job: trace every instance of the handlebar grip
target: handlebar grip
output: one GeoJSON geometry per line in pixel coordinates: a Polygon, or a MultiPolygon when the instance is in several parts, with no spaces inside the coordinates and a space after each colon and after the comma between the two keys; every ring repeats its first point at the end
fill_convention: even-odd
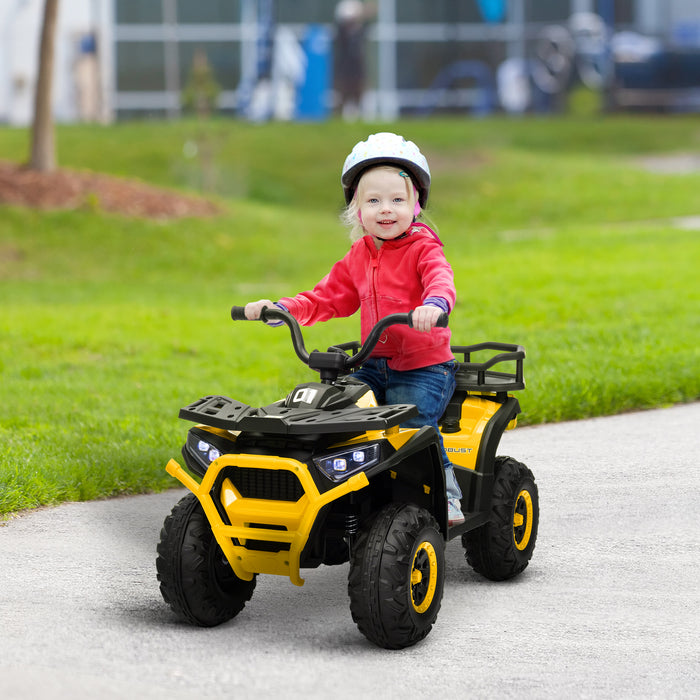
{"type": "MultiPolygon", "coordinates": [[[[277,308],[264,306],[260,313],[259,320],[272,326],[282,325],[284,320],[280,318],[280,313],[284,313],[277,308]]],[[[245,311],[246,307],[237,306],[233,306],[231,310],[231,316],[234,321],[249,320],[246,315],[245,311]]]]}
{"type": "Polygon", "coordinates": [[[245,314],[245,307],[239,306],[233,306],[231,310],[231,316],[234,321],[248,320],[245,314]]]}
{"type": "MultiPolygon", "coordinates": [[[[444,328],[448,327],[449,321],[449,313],[443,312],[439,316],[435,327],[444,328]]],[[[407,325],[411,328],[413,328],[413,316],[414,310],[408,312],[407,317],[408,315],[407,325]]]]}

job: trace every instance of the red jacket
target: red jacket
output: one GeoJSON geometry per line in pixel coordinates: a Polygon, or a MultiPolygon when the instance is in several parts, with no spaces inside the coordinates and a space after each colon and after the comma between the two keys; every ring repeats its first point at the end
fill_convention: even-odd
{"type": "MultiPolygon", "coordinates": [[[[446,299],[450,309],[454,307],[456,296],[452,270],[443,253],[443,244],[432,230],[424,224],[413,224],[404,237],[387,241],[377,250],[372,237],[368,235],[353,244],[349,251],[313,289],[299,294],[292,298],[283,298],[279,300],[302,325],[310,325],[336,317],[349,316],[361,308],[361,338],[363,343],[374,324],[381,318],[393,313],[405,313],[421,305],[426,298],[438,296],[446,299]]],[[[412,370],[454,359],[450,348],[450,329],[435,328],[429,333],[422,333],[399,325],[388,328],[373,353],[373,357],[387,357],[391,368],[397,370],[412,370]]]]}

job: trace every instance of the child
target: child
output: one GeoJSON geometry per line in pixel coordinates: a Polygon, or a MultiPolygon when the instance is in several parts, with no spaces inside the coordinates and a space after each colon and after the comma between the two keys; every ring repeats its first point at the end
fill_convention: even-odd
{"type": "MultiPolygon", "coordinates": [[[[421,427],[429,424],[436,428],[454,389],[456,365],[450,347],[450,329],[435,327],[441,313],[452,311],[456,296],[452,271],[442,251],[443,244],[430,228],[416,219],[427,202],[430,185],[430,171],[426,160],[414,143],[398,135],[386,132],[371,135],[354,147],[344,164],[341,180],[347,205],[343,218],[351,227],[355,241],[350,250],[313,289],[279,301],[277,305],[288,311],[304,326],[335,317],[346,317],[360,309],[362,342],[378,320],[392,313],[405,313],[413,309],[413,329],[403,326],[392,326],[385,332],[371,357],[352,377],[369,385],[379,404],[416,404],[420,416],[403,423],[401,427],[421,427]]],[[[449,525],[465,522],[460,505],[461,493],[440,437],[446,480],[449,525]]],[[[275,306],[272,301],[264,299],[246,304],[246,317],[252,320],[259,319],[262,308],[275,306]]]]}

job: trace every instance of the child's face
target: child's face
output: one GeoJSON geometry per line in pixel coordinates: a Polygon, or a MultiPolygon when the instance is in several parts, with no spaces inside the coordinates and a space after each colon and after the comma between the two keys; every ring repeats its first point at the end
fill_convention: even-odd
{"type": "Polygon", "coordinates": [[[378,168],[364,174],[358,187],[359,210],[363,227],[368,233],[381,241],[394,239],[404,233],[412,224],[415,204],[409,194],[412,188],[410,179],[400,175],[398,171],[378,168]]]}

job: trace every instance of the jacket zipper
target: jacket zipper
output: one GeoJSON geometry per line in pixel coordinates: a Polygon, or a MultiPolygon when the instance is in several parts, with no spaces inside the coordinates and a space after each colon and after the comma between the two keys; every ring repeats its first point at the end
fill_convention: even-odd
{"type": "MultiPolygon", "coordinates": [[[[372,273],[371,276],[372,294],[375,316],[372,323],[376,324],[379,320],[379,311],[377,289],[377,283],[379,260],[382,254],[383,245],[377,252],[376,256],[372,256],[371,261],[371,269],[372,273]]],[[[385,334],[383,334],[378,343],[386,343],[387,339],[385,334]]]]}

